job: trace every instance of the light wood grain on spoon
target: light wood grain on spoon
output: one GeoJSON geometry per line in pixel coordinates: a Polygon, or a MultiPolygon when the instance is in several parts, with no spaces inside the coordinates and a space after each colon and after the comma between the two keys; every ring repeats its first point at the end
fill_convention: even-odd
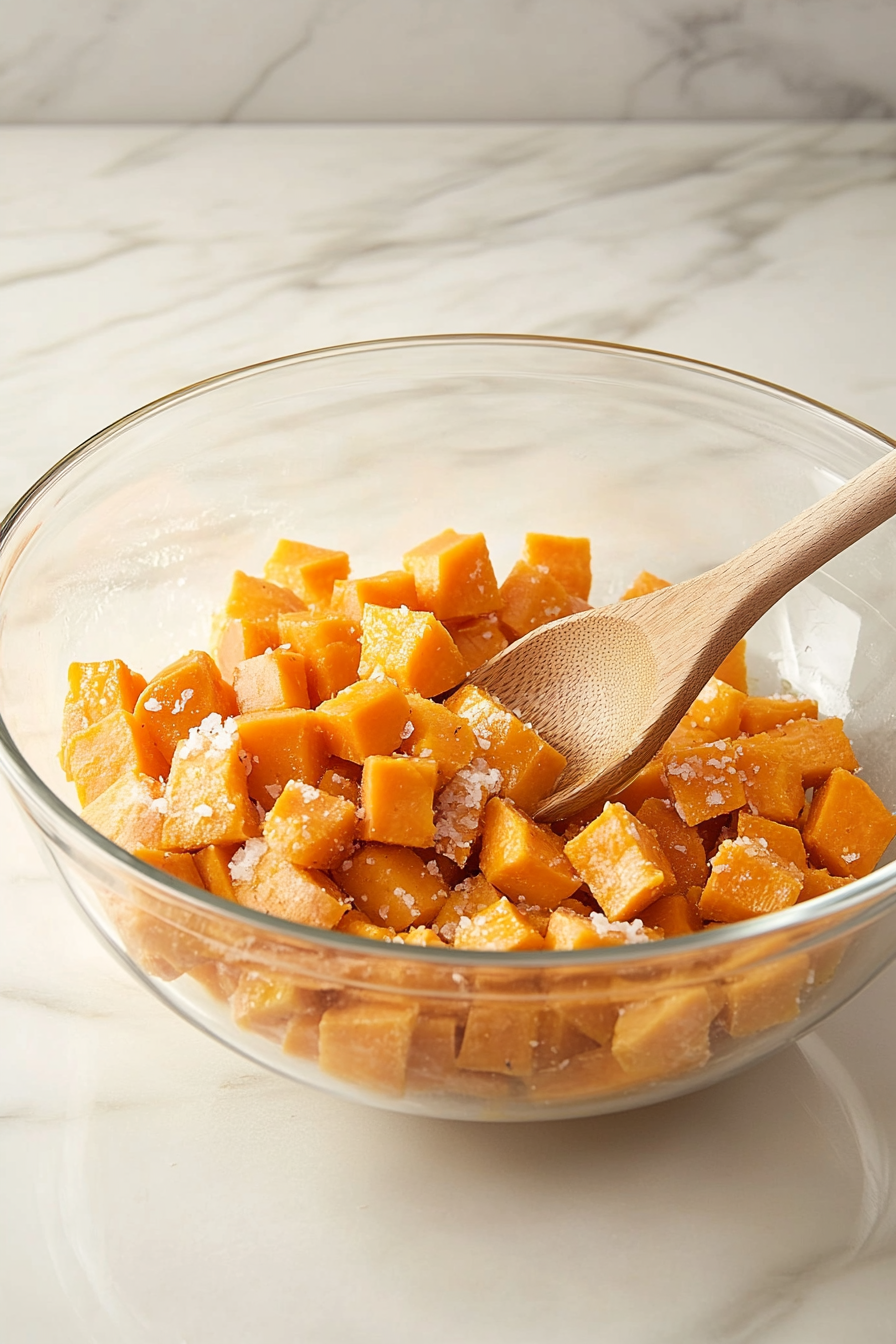
{"type": "Polygon", "coordinates": [[[530,632],[468,678],[496,696],[566,756],[568,763],[555,792],[538,808],[538,818],[556,820],[618,791],[655,754],[723,659],[763,614],[804,578],[896,513],[896,453],[890,453],[735,558],[698,577],[642,597],[574,615],[530,632]]]}

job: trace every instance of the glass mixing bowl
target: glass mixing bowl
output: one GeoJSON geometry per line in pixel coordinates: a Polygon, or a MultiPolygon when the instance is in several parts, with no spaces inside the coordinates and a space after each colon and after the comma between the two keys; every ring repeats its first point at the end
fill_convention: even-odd
{"type": "MultiPolygon", "coordinates": [[[[732,556],[895,446],[880,434],[809,399],[731,371],[647,350],[541,337],[459,336],[390,341],[315,351],[227,374],[172,394],[113,424],[62,460],[11,510],[0,536],[0,762],[51,866],[103,938],[141,980],[175,1010],[231,1047],[287,1076],[366,1102],[415,1113],[475,1119],[545,1119],[607,1112],[663,1099],[731,1075],[805,1032],[869,981],[896,954],[896,865],[780,914],[659,943],[574,953],[470,953],[381,943],[287,923],[197,891],[141,863],[83,824],[56,757],[68,663],[118,656],[148,676],[189,648],[203,648],[234,568],[257,573],[279,535],[348,550],[359,575],[393,567],[408,546],[447,527],[486,533],[499,575],[514,562],[527,529],[592,537],[595,605],[614,600],[642,567],[681,580],[732,556]],[[339,1048],[318,1063],[319,1023],[324,1012],[339,1048]],[[631,1050],[613,1052],[612,1037],[625,1019],[631,1050]],[[454,1062],[461,1036],[471,1049],[454,1062]]],[[[797,588],[759,623],[747,642],[752,691],[771,693],[783,684],[818,699],[822,713],[844,716],[867,779],[892,809],[896,803],[896,728],[893,711],[896,649],[895,521],[879,529],[797,588]]]]}

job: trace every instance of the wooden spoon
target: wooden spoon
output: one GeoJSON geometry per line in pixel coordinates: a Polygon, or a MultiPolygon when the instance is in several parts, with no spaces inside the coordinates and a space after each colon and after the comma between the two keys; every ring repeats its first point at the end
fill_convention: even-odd
{"type": "Polygon", "coordinates": [[[487,689],[566,756],[568,763],[555,792],[541,804],[536,815],[545,821],[567,816],[618,791],[654,756],[720,663],[753,624],[793,587],[839,553],[896,513],[896,452],[891,452],[741,554],[700,576],[645,596],[569,616],[530,632],[472,674],[467,680],[487,689]]]}

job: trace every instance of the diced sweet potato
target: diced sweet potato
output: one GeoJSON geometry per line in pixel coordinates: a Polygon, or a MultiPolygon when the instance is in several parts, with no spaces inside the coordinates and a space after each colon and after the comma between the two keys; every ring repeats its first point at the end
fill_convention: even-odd
{"type": "Polygon", "coordinates": [[[289,588],[307,605],[329,603],[335,581],[347,579],[349,571],[349,559],[347,553],[281,538],[264,567],[265,579],[289,588]]]}
{"type": "Polygon", "coordinates": [[[476,743],[472,730],[466,721],[443,705],[412,693],[408,695],[409,721],[403,732],[401,751],[422,760],[433,761],[437,767],[440,780],[443,784],[455,775],[459,769],[469,764],[476,750],[476,743]]]}
{"type": "Polygon", "coordinates": [[[299,655],[280,649],[275,649],[237,664],[233,673],[233,686],[240,714],[270,709],[310,708],[304,659],[299,655]]]}
{"type": "Polygon", "coordinates": [[[238,846],[232,845],[211,845],[193,853],[193,858],[206,890],[223,899],[235,900],[233,885],[229,866],[238,846]]]}
{"type": "Polygon", "coordinates": [[[734,755],[739,777],[743,785],[747,807],[750,812],[784,824],[791,824],[797,821],[805,801],[805,793],[800,765],[779,743],[766,734],[732,741],[730,748],[734,755]]]}
{"type": "Polygon", "coordinates": [[[591,586],[591,547],[589,538],[535,533],[526,533],[522,559],[536,570],[543,568],[571,595],[587,601],[591,586]]]}
{"type": "Polygon", "coordinates": [[[824,869],[809,869],[804,876],[804,883],[799,898],[800,902],[822,895],[850,884],[852,878],[834,876],[824,869]]]}
{"type": "Polygon", "coordinates": [[[313,707],[329,699],[357,680],[361,651],[357,627],[344,616],[302,613],[294,615],[283,615],[279,621],[280,644],[304,660],[309,699],[313,707]]]}
{"type": "Polygon", "coordinates": [[[416,1004],[379,1003],[371,1001],[328,1008],[321,1018],[319,1032],[319,1063],[323,1071],[353,1085],[388,1094],[401,1095],[404,1091],[410,1047],[419,1011],[416,1004]]]}
{"type": "Polygon", "coordinates": [[[354,900],[355,904],[372,922],[401,932],[414,924],[431,924],[449,895],[440,873],[432,873],[422,859],[409,848],[372,843],[368,843],[335,869],[334,874],[343,890],[354,900]]]}
{"type": "Polygon", "coordinates": [[[648,798],[670,799],[670,793],[663,763],[662,757],[658,755],[644,766],[625,788],[610,800],[622,803],[631,813],[636,814],[648,798]]]}
{"type": "Polygon", "coordinates": [[[339,931],[366,938],[372,941],[390,942],[395,940],[398,936],[395,930],[390,927],[375,924],[365,915],[360,911],[353,908],[347,910],[336,927],[339,931]]]}
{"type": "Polygon", "coordinates": [[[451,528],[407,551],[403,558],[403,567],[413,575],[420,605],[434,614],[440,620],[474,616],[494,611],[499,605],[498,589],[487,546],[483,534],[459,534],[451,528]]]}
{"type": "Polygon", "coordinates": [[[437,766],[433,761],[394,756],[370,756],[364,762],[361,787],[361,816],[359,831],[361,839],[395,845],[426,847],[432,844],[435,831],[433,813],[434,795],[438,780],[437,766]]]}
{"type": "Polygon", "coordinates": [[[746,657],[746,640],[741,640],[725,658],[717,669],[715,675],[720,680],[725,682],[741,692],[748,693],[746,657]]]}
{"type": "Polygon", "coordinates": [[[499,771],[489,767],[483,758],[476,756],[467,767],[460,768],[436,796],[434,818],[435,823],[434,846],[438,854],[445,856],[462,868],[466,864],[481,833],[487,802],[501,790],[502,777],[499,771]]]}
{"type": "Polygon", "coordinates": [[[624,941],[624,934],[611,938],[595,926],[590,917],[570,909],[560,906],[551,912],[545,935],[545,945],[548,950],[565,951],[622,945],[624,941]]]}
{"type": "Polygon", "coordinates": [[[134,672],[121,660],[113,659],[99,662],[71,663],[68,670],[68,690],[64,705],[60,761],[70,779],[67,761],[69,741],[74,734],[83,731],[117,708],[133,713],[138,698],[146,684],[145,678],[134,672]]]}
{"type": "Polygon", "coordinates": [[[360,804],[360,789],[361,767],[355,763],[331,756],[317,786],[324,792],[343,798],[357,808],[360,804]]]}
{"type": "Polygon", "coordinates": [[[136,847],[162,849],[162,816],[164,788],[156,778],[127,771],[83,809],[82,817],[90,825],[122,848],[131,851],[136,847]]]}
{"type": "Polygon", "coordinates": [[[470,1009],[457,1059],[458,1067],[469,1070],[525,1077],[532,1073],[534,1065],[534,1044],[537,1040],[539,1009],[534,1005],[506,1003],[477,1003],[470,1009]]]}
{"type": "Polygon", "coordinates": [[[746,800],[743,782],[740,777],[737,759],[729,743],[720,741],[664,752],[664,767],[677,811],[690,827],[711,818],[724,814],[743,806],[746,800]]]}
{"type": "Polygon", "coordinates": [[[525,724],[484,691],[472,685],[460,687],[445,703],[451,710],[470,724],[482,755],[488,766],[499,771],[502,779],[501,793],[526,811],[533,811],[539,802],[552,791],[566,764],[565,758],[545,741],[532,727],[525,724]]]}
{"type": "MultiPolygon", "coordinates": [[[[503,895],[497,902],[470,916],[463,915],[459,918],[453,945],[460,950],[477,951],[525,951],[540,950],[544,948],[544,940],[527,917],[503,895]]],[[[463,1067],[472,1067],[464,1063],[463,1067]]]]}
{"type": "Polygon", "coordinates": [[[231,865],[235,898],[240,904],[289,921],[324,928],[333,928],[339,923],[348,905],[342,892],[324,872],[299,868],[268,847],[263,841],[250,841],[243,851],[238,851],[231,865]]]}
{"type": "Polygon", "coordinates": [[[250,796],[269,810],[287,782],[294,779],[317,787],[330,755],[328,738],[316,713],[302,708],[262,711],[240,716],[235,723],[245,754],[248,771],[247,786],[250,796]]]}
{"type": "Polygon", "coordinates": [[[334,583],[331,601],[331,610],[347,617],[360,627],[364,606],[370,604],[388,608],[408,607],[413,610],[417,608],[417,598],[413,575],[404,570],[394,570],[366,578],[338,580],[334,583]]]}
{"type": "Polygon", "coordinates": [[[67,764],[70,777],[74,780],[82,806],[93,802],[119,778],[135,773],[162,778],[168,773],[168,761],[159,751],[151,737],[128,711],[118,708],[80,732],[73,734],[67,745],[67,764]]]}
{"type": "Polygon", "coordinates": [[[818,717],[818,704],[815,700],[788,695],[776,695],[768,697],[750,696],[745,699],[741,708],[741,731],[749,736],[763,733],[797,719],[818,717]]]}
{"type": "Polygon", "coordinates": [[[662,589],[671,585],[668,581],[661,578],[644,569],[636,577],[620,598],[621,601],[630,600],[662,589]]]}
{"type": "Polygon", "coordinates": [[[293,1016],[311,1013],[318,1022],[323,1010],[324,996],[318,991],[310,989],[288,976],[269,971],[243,970],[231,1001],[231,1009],[234,1021],[241,1028],[271,1034],[281,1034],[293,1016]]]}
{"type": "Polygon", "coordinates": [[[418,1017],[412,1037],[407,1068],[407,1090],[427,1090],[448,1083],[455,1070],[461,1023],[455,1014],[424,1014],[418,1017]]]}
{"type": "Polygon", "coordinates": [[[229,594],[221,614],[225,620],[242,619],[253,621],[267,621],[284,612],[305,610],[305,603],[290,585],[249,575],[238,569],[234,574],[229,594]]]}
{"type": "Polygon", "coordinates": [[[488,613],[474,617],[445,623],[465,664],[467,673],[473,672],[508,646],[508,640],[502,630],[496,613],[488,613]]]}
{"type": "Polygon", "coordinates": [[[800,994],[806,982],[810,967],[809,954],[798,953],[780,959],[768,965],[760,966],[732,978],[725,983],[725,1004],[720,1020],[731,1036],[741,1037],[765,1030],[796,1018],[800,1010],[800,994]]]}
{"type": "Polygon", "coordinates": [[[872,871],[896,834],[896,819],[869,785],[845,769],[836,767],[814,795],[803,831],[803,839],[813,862],[839,877],[859,878],[872,871]]]}
{"type": "Polygon", "coordinates": [[[704,987],[691,987],[668,993],[656,999],[627,1004],[619,1013],[612,1038],[612,1054],[627,1074],[641,1078],[671,1076],[704,1065],[709,1057],[709,1027],[717,1011],[713,998],[704,987]]]}
{"type": "Polygon", "coordinates": [[[490,883],[505,895],[547,908],[553,908],[580,888],[583,883],[564,853],[562,840],[548,828],[540,826],[507,800],[495,797],[490,800],[485,811],[480,862],[481,870],[490,883]]]}
{"type": "Polygon", "coordinates": [[[237,703],[232,689],[223,679],[217,667],[208,654],[202,651],[193,651],[168,666],[152,678],[139,697],[134,713],[135,720],[151,738],[166,761],[172,760],[177,743],[187,738],[190,731],[210,715],[219,714],[223,720],[237,712],[237,703]]]}
{"type": "Polygon", "coordinates": [[[545,624],[571,614],[578,608],[566,591],[550,573],[542,569],[537,569],[523,561],[518,561],[500,588],[499,618],[502,625],[515,639],[545,624]]]}
{"type": "Polygon", "coordinates": [[[214,844],[240,843],[260,833],[258,813],[248,794],[246,775],[240,756],[242,747],[232,719],[222,724],[219,715],[211,715],[176,747],[166,790],[167,807],[163,818],[162,841],[164,849],[191,850],[214,844]]]}
{"type": "Polygon", "coordinates": [[[271,617],[266,620],[251,620],[247,618],[232,618],[223,623],[215,641],[215,660],[225,681],[232,683],[237,665],[275,648],[281,643],[277,618],[271,617]]]}
{"type": "Polygon", "coordinates": [[[821,719],[801,718],[772,730],[767,736],[782,748],[786,756],[799,763],[804,787],[819,787],[835,767],[850,771],[857,769],[858,763],[840,718],[821,719]]]}
{"type": "Polygon", "coordinates": [[[723,841],[711,862],[711,874],[704,888],[699,907],[701,916],[705,921],[730,922],[767,914],[789,907],[797,901],[804,880],[800,870],[769,849],[765,849],[754,840],[743,837],[736,839],[723,841]]]}
{"type": "Polygon", "coordinates": [[[576,871],[582,876],[610,921],[629,920],[662,894],[675,887],[675,876],[655,835],[618,803],[607,803],[599,816],[565,847],[565,852],[576,871]]]}
{"type": "Polygon", "coordinates": [[[311,785],[293,780],[285,785],[265,821],[264,836],[272,850],[301,868],[328,869],[347,857],[352,849],[357,821],[355,809],[351,803],[323,792],[311,785]]]}
{"type": "Polygon", "coordinates": [[[737,834],[755,840],[761,845],[768,848],[805,873],[808,869],[808,865],[804,843],[799,831],[793,826],[784,825],[744,811],[739,814],[737,834]]]}
{"type": "Polygon", "coordinates": [[[202,888],[204,884],[192,856],[188,853],[167,851],[139,846],[135,846],[133,853],[135,858],[185,883],[202,888]]]}
{"type": "Polygon", "coordinates": [[[703,927],[703,921],[694,905],[681,893],[669,893],[662,896],[641,911],[640,917],[646,927],[661,930],[666,938],[682,936],[697,932],[703,927]]]}
{"type": "Polygon", "coordinates": [[[361,765],[368,755],[388,755],[400,747],[403,733],[410,716],[407,698],[391,680],[360,680],[343,690],[333,698],[322,703],[314,713],[322,728],[331,753],[361,765]]]}
{"type": "Polygon", "coordinates": [[[450,944],[454,942],[459,921],[464,916],[470,919],[474,916],[500,900],[502,895],[480,872],[459,883],[450,894],[433,921],[433,925],[443,941],[450,944]]]}
{"type": "Polygon", "coordinates": [[[637,819],[655,834],[674,874],[679,892],[683,893],[693,886],[703,887],[708,873],[705,846],[697,828],[686,826],[669,800],[654,797],[645,799],[637,813],[637,819]]]}
{"type": "Polygon", "coordinates": [[[361,677],[369,677],[380,669],[385,676],[392,678],[405,693],[413,692],[431,698],[462,682],[466,672],[465,664],[447,629],[428,611],[417,612],[404,607],[392,608],[367,605],[362,616],[362,650],[359,671],[361,677]]]}
{"type": "Polygon", "coordinates": [[[714,739],[736,736],[740,730],[742,707],[747,697],[740,691],[713,676],[693,703],[684,717],[683,724],[711,733],[714,739]]]}

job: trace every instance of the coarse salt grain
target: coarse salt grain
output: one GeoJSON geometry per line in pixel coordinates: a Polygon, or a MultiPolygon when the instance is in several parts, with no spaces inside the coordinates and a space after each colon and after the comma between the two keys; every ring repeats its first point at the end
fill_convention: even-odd
{"type": "Polygon", "coordinates": [[[163,707],[160,701],[154,697],[151,697],[145,701],[144,700],[143,708],[149,712],[154,713],[161,711],[163,707]]]}

